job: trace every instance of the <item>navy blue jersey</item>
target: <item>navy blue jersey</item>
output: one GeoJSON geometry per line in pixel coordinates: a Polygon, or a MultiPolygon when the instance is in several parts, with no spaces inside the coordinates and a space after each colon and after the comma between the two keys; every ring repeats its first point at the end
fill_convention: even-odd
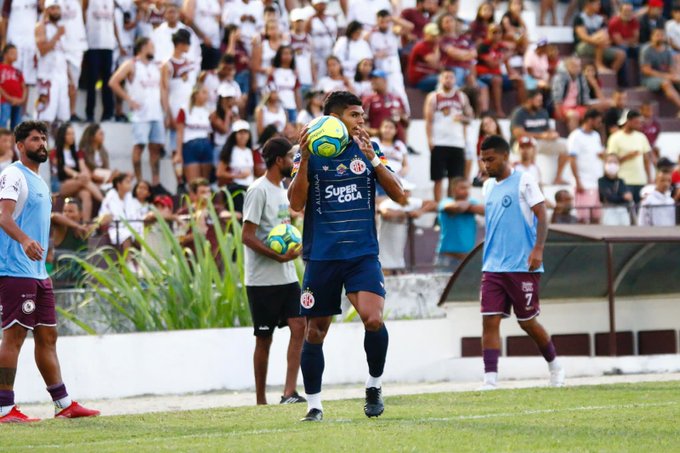
{"type": "MultiPolygon", "coordinates": [[[[308,177],[310,185],[306,204],[303,234],[303,259],[316,261],[345,260],[368,255],[378,255],[378,244],[375,220],[375,202],[376,172],[355,142],[351,141],[343,153],[335,158],[328,158],[311,155],[308,164],[308,177]]],[[[301,156],[299,151],[294,160],[293,177],[297,172],[301,156]]],[[[374,142],[374,150],[384,165],[387,161],[374,142]]]]}

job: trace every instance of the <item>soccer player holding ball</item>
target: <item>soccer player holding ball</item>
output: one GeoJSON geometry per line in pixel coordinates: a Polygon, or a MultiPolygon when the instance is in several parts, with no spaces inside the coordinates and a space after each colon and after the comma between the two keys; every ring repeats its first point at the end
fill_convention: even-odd
{"type": "Polygon", "coordinates": [[[509,317],[512,309],[520,326],[535,342],[550,367],[550,385],[558,387],[564,385],[564,370],[557,358],[555,348],[550,336],[536,318],[540,315],[539,294],[540,275],[543,271],[543,251],[548,233],[548,223],[544,197],[535,179],[529,174],[513,170],[509,162],[509,145],[501,136],[490,136],[481,143],[481,161],[489,177],[483,187],[486,223],[481,288],[481,310],[483,317],[482,349],[485,372],[484,384],[479,390],[492,390],[496,388],[498,360],[501,346],[500,329],[501,319],[509,317]]]}
{"type": "Polygon", "coordinates": [[[250,185],[244,199],[242,240],[245,246],[245,281],[256,341],[254,356],[254,366],[257,404],[267,404],[265,392],[269,353],[274,328],[287,325],[290,329],[290,339],[287,356],[288,363],[284,393],[280,402],[284,404],[306,401],[295,391],[300,363],[300,357],[305,327],[304,321],[299,312],[300,288],[293,260],[300,256],[300,247],[293,244],[282,248],[280,243],[278,252],[267,245],[267,238],[271,231],[283,223],[290,223],[289,205],[285,190],[281,185],[283,178],[291,176],[294,152],[290,143],[284,138],[273,138],[266,142],[263,148],[263,155],[267,169],[265,174],[250,185]]]}
{"type": "Polygon", "coordinates": [[[86,409],[70,398],[62,379],[56,348],[57,334],[55,301],[51,281],[48,276],[45,265],[49,239],[52,200],[48,186],[38,174],[40,164],[47,160],[47,126],[43,122],[27,121],[18,125],[14,130],[15,140],[21,155],[20,161],[13,164],[0,174],[0,249],[3,253],[0,263],[0,314],[3,332],[3,337],[0,343],[0,423],[22,423],[39,421],[22,414],[15,405],[13,388],[17,369],[18,356],[28,331],[32,330],[35,344],[35,361],[54,403],[56,418],[72,418],[96,416],[100,411],[86,409]]]}
{"type": "Polygon", "coordinates": [[[338,118],[345,126],[351,137],[341,153],[335,157],[324,157],[311,154],[308,131],[304,129],[293,171],[294,178],[288,190],[291,208],[296,211],[305,210],[303,238],[303,255],[306,265],[299,310],[306,318],[305,340],[302,350],[301,366],[309,410],[302,421],[322,421],[321,389],[324,366],[323,342],[331,323],[332,316],[341,313],[341,297],[343,285],[350,301],[359,315],[365,327],[364,346],[368,363],[369,375],[366,386],[365,416],[377,417],[384,412],[381,381],[388,345],[388,333],[383,322],[383,312],[385,292],[383,276],[378,258],[378,245],[375,221],[375,186],[378,181],[389,197],[400,204],[407,204],[405,194],[397,178],[384,164],[384,158],[364,128],[364,113],[361,100],[354,94],[344,91],[330,93],[324,104],[324,114],[338,118]]]}

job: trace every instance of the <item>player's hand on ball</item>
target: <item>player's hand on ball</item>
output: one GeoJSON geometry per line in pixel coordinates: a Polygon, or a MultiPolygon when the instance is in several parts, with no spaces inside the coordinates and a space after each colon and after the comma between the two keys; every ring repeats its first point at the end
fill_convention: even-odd
{"type": "Polygon", "coordinates": [[[309,139],[308,128],[304,127],[300,133],[299,144],[299,149],[301,154],[301,158],[308,159],[311,154],[309,147],[309,139]]]}
{"type": "Polygon", "coordinates": [[[43,258],[44,250],[38,242],[29,238],[23,242],[22,246],[28,258],[34,261],[39,261],[43,258]]]}
{"type": "Polygon", "coordinates": [[[533,249],[530,254],[528,258],[529,271],[532,272],[536,270],[541,266],[543,259],[543,251],[541,250],[533,249]]]}
{"type": "Polygon", "coordinates": [[[285,263],[293,260],[300,256],[302,250],[302,246],[300,245],[296,245],[298,246],[290,246],[285,254],[281,255],[279,259],[281,263],[285,263]]]}

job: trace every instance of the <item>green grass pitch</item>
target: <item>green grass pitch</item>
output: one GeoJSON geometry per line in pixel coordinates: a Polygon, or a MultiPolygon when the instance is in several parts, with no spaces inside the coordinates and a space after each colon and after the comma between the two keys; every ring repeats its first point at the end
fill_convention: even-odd
{"type": "Polygon", "coordinates": [[[665,382],[552,389],[548,388],[436,394],[389,397],[389,385],[385,386],[386,413],[378,419],[367,419],[362,412],[363,400],[325,402],[325,422],[306,425],[297,421],[305,413],[306,405],[235,408],[70,420],[49,420],[30,426],[0,425],[0,451],[5,452],[45,451],[110,452],[168,451],[242,451],[246,452],[275,451],[312,452],[337,451],[357,452],[412,451],[416,452],[503,451],[560,451],[665,452],[680,451],[680,382],[665,382]]]}

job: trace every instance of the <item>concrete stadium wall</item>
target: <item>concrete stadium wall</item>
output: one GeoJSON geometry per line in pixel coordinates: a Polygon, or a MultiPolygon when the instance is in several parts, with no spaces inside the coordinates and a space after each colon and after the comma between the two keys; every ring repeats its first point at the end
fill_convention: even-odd
{"type": "MultiPolygon", "coordinates": [[[[130,397],[144,395],[179,394],[220,390],[245,390],[253,387],[252,355],[254,339],[250,328],[225,329],[65,337],[59,340],[58,347],[64,380],[73,396],[81,400],[130,397]]],[[[482,358],[459,358],[458,347],[462,331],[457,332],[449,319],[389,321],[390,346],[385,373],[385,382],[478,381],[482,375],[482,358]]],[[[324,348],[326,359],[324,384],[354,384],[360,387],[368,374],[363,347],[363,326],[357,323],[343,323],[332,326],[324,348]]],[[[615,371],[627,373],[680,371],[680,354],[638,357],[562,357],[568,376],[598,376],[615,371]]],[[[33,359],[33,340],[28,338],[21,355],[17,377],[16,394],[18,402],[47,401],[48,396],[33,359]]],[[[500,367],[501,379],[548,378],[547,367],[541,358],[502,357],[500,367]]],[[[283,386],[288,330],[276,331],[269,368],[269,385],[283,386]]],[[[561,331],[560,323],[555,321],[559,308],[551,306],[543,319],[550,330],[561,331]]],[[[479,314],[466,316],[465,327],[479,336],[481,330],[479,314]]],[[[512,330],[511,322],[503,325],[504,332],[512,330]]],[[[669,314],[666,319],[680,319],[669,314]]]]}

